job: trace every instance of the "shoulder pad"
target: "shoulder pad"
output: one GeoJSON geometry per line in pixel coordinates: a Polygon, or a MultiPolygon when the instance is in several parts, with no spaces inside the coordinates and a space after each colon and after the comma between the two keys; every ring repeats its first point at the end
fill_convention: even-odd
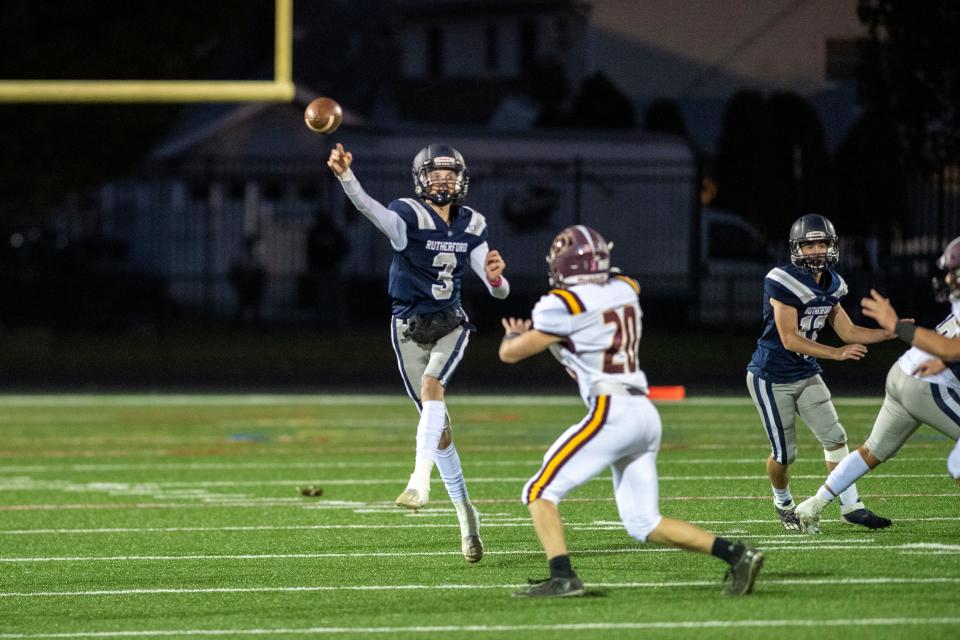
{"type": "Polygon", "coordinates": [[[844,279],[835,271],[831,271],[833,277],[835,278],[836,286],[833,296],[838,299],[839,299],[847,295],[848,291],[848,287],[844,279]]]}
{"type": "Polygon", "coordinates": [[[585,312],[585,307],[582,301],[576,294],[569,290],[565,289],[552,289],[548,295],[553,296],[561,300],[570,315],[575,315],[585,312]]]}
{"type": "Polygon", "coordinates": [[[572,317],[565,302],[562,298],[548,293],[540,298],[533,308],[531,316],[534,329],[551,335],[568,336],[572,330],[572,317]]]}
{"type": "Polygon", "coordinates": [[[478,212],[468,207],[463,207],[463,209],[471,214],[470,220],[465,230],[466,233],[477,236],[481,236],[484,231],[486,230],[487,226],[484,216],[478,212]]]}
{"type": "Polygon", "coordinates": [[[640,294],[641,288],[638,282],[632,278],[621,274],[616,274],[610,278],[620,280],[628,284],[635,292],[638,296],[640,294]]]}
{"type": "Polygon", "coordinates": [[[411,211],[415,214],[418,229],[423,230],[427,229],[431,230],[435,230],[436,226],[431,215],[427,210],[424,204],[412,198],[402,198],[396,201],[407,205],[411,211]]]}
{"type": "Polygon", "coordinates": [[[764,280],[770,282],[778,286],[778,288],[785,290],[797,298],[802,304],[807,304],[816,298],[814,292],[805,284],[800,281],[792,275],[779,267],[775,267],[768,272],[764,280]]]}

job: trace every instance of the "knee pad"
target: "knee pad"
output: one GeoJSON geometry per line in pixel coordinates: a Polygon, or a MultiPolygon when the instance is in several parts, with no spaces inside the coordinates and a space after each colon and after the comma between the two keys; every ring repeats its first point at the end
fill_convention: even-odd
{"type": "Polygon", "coordinates": [[[828,450],[824,449],[824,455],[826,462],[836,464],[840,462],[849,454],[849,447],[845,444],[839,448],[832,450],[828,450]]]}
{"type": "Polygon", "coordinates": [[[637,516],[628,521],[623,522],[624,528],[629,535],[640,542],[645,542],[650,534],[659,524],[662,518],[658,512],[654,514],[637,516]]]}
{"type": "Polygon", "coordinates": [[[829,453],[836,454],[838,451],[846,449],[847,441],[847,435],[842,425],[838,422],[833,425],[819,434],[815,434],[824,449],[826,454],[827,447],[835,447],[840,444],[841,448],[829,453]]]}

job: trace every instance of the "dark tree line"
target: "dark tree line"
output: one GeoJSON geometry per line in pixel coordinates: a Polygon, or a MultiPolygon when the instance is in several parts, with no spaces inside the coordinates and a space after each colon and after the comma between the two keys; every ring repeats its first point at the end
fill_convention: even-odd
{"type": "Polygon", "coordinates": [[[728,103],[714,173],[719,187],[716,205],[740,212],[771,237],[777,237],[791,220],[804,212],[817,211],[830,215],[838,224],[863,234],[888,238],[894,229],[910,230],[911,218],[907,198],[909,183],[928,179],[960,161],[960,23],[960,3],[942,1],[860,0],[857,12],[869,35],[861,42],[857,81],[862,113],[832,158],[825,148],[823,132],[813,108],[801,97],[778,92],[766,97],[755,91],[738,92],[728,103]]]}

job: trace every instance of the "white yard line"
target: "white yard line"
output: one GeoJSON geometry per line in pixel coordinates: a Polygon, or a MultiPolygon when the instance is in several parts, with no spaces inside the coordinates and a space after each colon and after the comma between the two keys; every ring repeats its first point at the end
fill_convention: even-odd
{"type": "MultiPolygon", "coordinates": [[[[201,554],[167,555],[91,556],[6,557],[0,557],[0,563],[7,564],[76,562],[131,562],[152,561],[171,562],[205,560],[259,560],[382,557],[440,556],[461,555],[459,551],[402,551],[398,552],[341,552],[273,554],[201,554]]],[[[793,551],[852,550],[887,550],[916,552],[939,552],[960,553],[960,545],[934,543],[878,544],[810,544],[809,539],[799,538],[795,546],[777,546],[775,551],[788,550],[793,551]]],[[[658,547],[631,547],[633,548],[577,550],[579,554],[675,553],[679,549],[658,547]]],[[[543,551],[539,549],[489,550],[486,555],[540,555],[543,551]]]]}
{"type": "Polygon", "coordinates": [[[774,628],[780,630],[798,627],[873,627],[896,626],[947,626],[960,624],[960,617],[941,617],[943,618],[799,619],[733,620],[699,620],[652,622],[594,622],[555,624],[476,625],[462,625],[387,627],[328,627],[217,629],[182,629],[73,632],[58,633],[0,634],[0,640],[38,639],[156,637],[185,636],[250,636],[312,634],[316,635],[379,634],[391,635],[402,634],[442,634],[456,636],[465,633],[491,633],[549,631],[588,631],[750,628],[774,628]]]}
{"type": "MultiPolygon", "coordinates": [[[[77,482],[58,480],[37,480],[30,478],[12,478],[0,482],[0,492],[49,491],[66,491],[72,493],[125,493],[134,492],[142,494],[165,489],[186,489],[267,487],[286,486],[292,487],[313,484],[329,486],[371,486],[396,484],[402,481],[397,478],[315,478],[302,477],[279,480],[170,481],[148,482],[95,481],[77,482]]],[[[672,483],[710,481],[724,482],[739,481],[761,482],[767,480],[765,475],[746,475],[659,476],[659,481],[672,483]]],[[[892,479],[941,479],[946,483],[949,479],[946,473],[906,474],[891,474],[879,473],[868,476],[873,480],[892,479]]],[[[529,480],[529,476],[470,477],[470,484],[494,484],[505,483],[522,484],[529,480]]],[[[825,480],[826,474],[793,474],[792,479],[825,480]]],[[[593,481],[610,481],[611,477],[604,474],[596,477],[593,481]]],[[[198,494],[197,498],[208,498],[203,494],[198,494]]]]}
{"type": "MultiPolygon", "coordinates": [[[[0,475],[23,473],[40,473],[51,472],[61,474],[68,471],[87,472],[97,471],[156,470],[163,471],[204,470],[293,469],[354,469],[377,468],[406,468],[410,466],[409,461],[371,461],[335,462],[319,460],[315,462],[296,462],[279,460],[275,462],[256,462],[126,463],[11,465],[0,467],[0,475]]],[[[680,458],[670,449],[659,452],[658,466],[687,465],[703,465],[738,464],[763,465],[763,459],[759,457],[727,459],[721,458],[680,458]]],[[[540,466],[542,459],[533,458],[518,460],[487,460],[471,458],[470,467],[528,467],[532,470],[540,466]]],[[[898,465],[908,462],[927,462],[944,463],[944,457],[897,457],[898,465]]]]}
{"type": "MultiPolygon", "coordinates": [[[[53,528],[0,530],[0,536],[83,535],[110,534],[181,533],[203,533],[210,532],[225,533],[234,532],[238,533],[274,531],[357,530],[459,528],[458,523],[419,522],[408,524],[358,524],[354,523],[299,525],[261,525],[206,527],[121,527],[99,528],[53,528]]],[[[873,539],[850,538],[831,540],[815,537],[805,538],[795,533],[783,534],[737,534],[743,538],[761,538],[767,542],[779,539],[800,541],[804,540],[841,543],[846,542],[873,542],[873,539]]],[[[484,529],[499,528],[533,527],[529,517],[498,517],[484,514],[483,525],[484,529]]],[[[618,521],[600,521],[587,523],[566,521],[564,526],[573,530],[620,530],[624,526],[618,521]]],[[[692,521],[697,524],[734,524],[753,523],[772,524],[778,522],[773,518],[765,520],[692,521]]],[[[896,522],[947,521],[959,521],[960,517],[937,517],[933,518],[898,518],[896,522]]],[[[396,515],[410,515],[414,518],[422,518],[423,514],[409,514],[400,513],[396,515]]],[[[449,518],[454,510],[448,510],[441,516],[449,518]]]]}
{"type": "MultiPolygon", "coordinates": [[[[520,584],[407,584],[403,585],[313,585],[278,587],[164,588],[70,591],[16,592],[0,592],[0,598],[108,596],[219,593],[317,592],[360,591],[466,590],[518,589],[527,586],[520,584]]],[[[914,578],[892,577],[877,577],[873,578],[842,578],[836,579],[824,578],[762,579],[762,585],[815,586],[911,584],[960,584],[960,578],[946,577],[920,577],[914,578]]],[[[720,587],[720,580],[695,581],[604,582],[587,582],[587,588],[660,589],[698,587],[720,587]]]]}
{"type": "MultiPolygon", "coordinates": [[[[406,514],[391,506],[393,502],[373,503],[303,498],[272,498],[252,499],[244,495],[228,496],[193,496],[185,495],[179,497],[210,500],[216,499],[216,502],[144,503],[64,503],[0,505],[0,511],[92,510],[155,509],[264,508],[288,507],[309,510],[328,510],[345,509],[368,513],[382,511],[406,514]]],[[[770,495],[671,496],[660,496],[661,502],[678,501],[699,501],[770,500],[770,495]]],[[[932,492],[888,493],[879,494],[861,493],[861,498],[949,498],[960,497],[959,492],[932,492]]],[[[478,499],[472,501],[478,505],[515,505],[520,502],[515,499],[478,499]]],[[[564,503],[589,503],[612,502],[610,497],[567,498],[564,503]]],[[[430,517],[430,512],[415,514],[419,517],[430,517]]],[[[757,520],[753,522],[766,522],[766,520],[757,520]]],[[[737,522],[750,522],[748,519],[737,522]]]]}

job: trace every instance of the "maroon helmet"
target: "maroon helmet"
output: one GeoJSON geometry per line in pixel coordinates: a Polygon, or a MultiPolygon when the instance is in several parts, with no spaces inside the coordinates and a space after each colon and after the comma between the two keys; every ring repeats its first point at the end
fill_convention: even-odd
{"type": "Polygon", "coordinates": [[[613,245],[605,240],[595,229],[582,225],[574,225],[564,229],[553,240],[547,257],[549,282],[552,287],[563,287],[590,282],[602,283],[607,281],[610,271],[610,251],[613,245]]]}
{"type": "Polygon", "coordinates": [[[957,237],[948,244],[943,253],[936,263],[938,267],[946,272],[942,279],[934,277],[933,282],[936,299],[942,302],[948,301],[953,302],[960,300],[960,237],[957,237]]]}

